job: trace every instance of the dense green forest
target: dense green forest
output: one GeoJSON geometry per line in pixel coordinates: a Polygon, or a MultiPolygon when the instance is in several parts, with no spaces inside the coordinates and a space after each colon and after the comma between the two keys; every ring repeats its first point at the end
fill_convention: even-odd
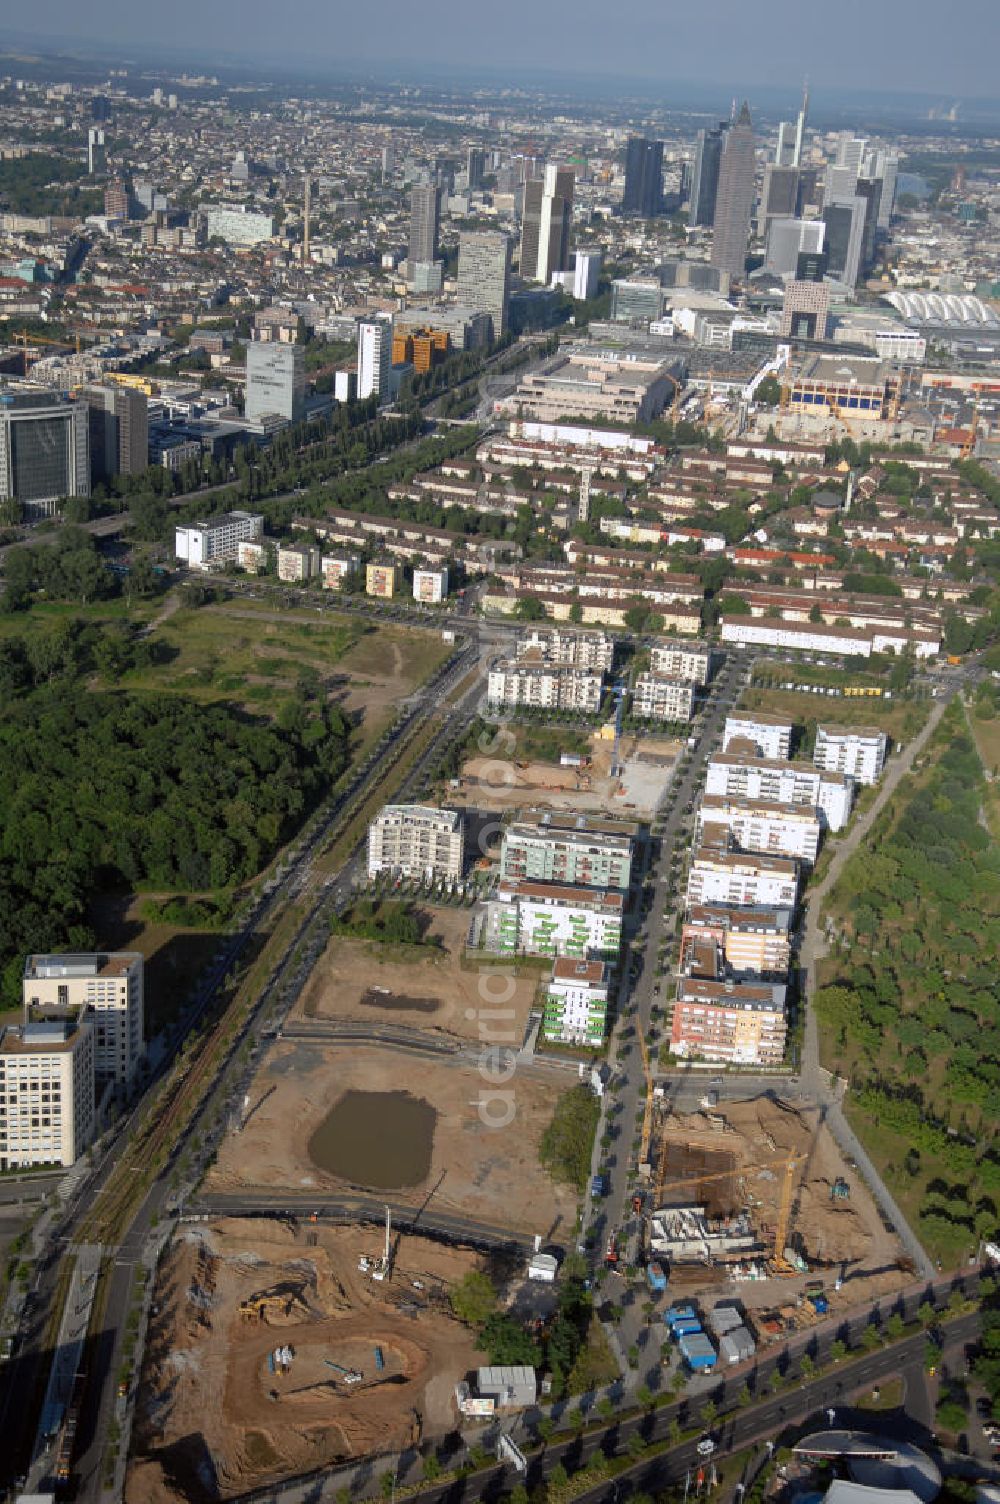
{"type": "Polygon", "coordinates": [[[28,638],[7,638],[0,645],[0,682],[6,711],[0,728],[0,955],[5,995],[14,1000],[24,951],[93,943],[84,923],[88,900],[97,890],[143,885],[194,892],[225,888],[253,877],[348,763],[348,725],[339,708],[302,700],[289,701],[273,724],[252,719],[224,705],[204,706],[176,696],[127,694],[97,686],[86,676],[96,670],[104,683],[145,658],[151,647],[122,626],[103,631],[68,622],[28,638]]]}
{"type": "Polygon", "coordinates": [[[30,215],[83,216],[103,209],[103,191],[93,189],[80,189],[77,181],[88,174],[85,161],[40,153],[32,153],[22,158],[0,161],[0,203],[11,212],[30,215]]]}
{"type": "Polygon", "coordinates": [[[951,707],[934,739],[931,765],[903,786],[905,791],[878,824],[867,847],[852,858],[832,897],[832,913],[841,927],[840,944],[815,1001],[823,1035],[825,1063],[852,1078],[852,1118],[885,1167],[888,1181],[916,1216],[922,1238],[941,1257],[956,1257],[995,1232],[1000,1201],[1000,1150],[995,1139],[1000,1118],[1000,982],[995,959],[1000,946],[1000,848],[981,818],[984,783],[982,768],[961,707],[951,707]]]}

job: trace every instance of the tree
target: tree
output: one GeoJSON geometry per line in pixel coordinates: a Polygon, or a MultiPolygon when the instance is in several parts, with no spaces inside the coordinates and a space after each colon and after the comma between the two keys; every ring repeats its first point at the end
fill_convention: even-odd
{"type": "Polygon", "coordinates": [[[533,597],[524,597],[519,602],[516,608],[515,615],[519,620],[532,622],[544,620],[547,616],[544,607],[540,601],[533,597]]]}
{"type": "Polygon", "coordinates": [[[493,1283],[486,1274],[480,1271],[472,1270],[465,1274],[461,1280],[451,1291],[450,1298],[453,1311],[458,1319],[469,1326],[481,1327],[496,1309],[497,1293],[493,1283]]]}
{"type": "Polygon", "coordinates": [[[897,1312],[893,1312],[889,1317],[886,1323],[886,1334],[892,1340],[898,1340],[905,1333],[905,1323],[902,1316],[897,1312]]]}
{"type": "Polygon", "coordinates": [[[781,386],[776,377],[768,374],[758,385],[753,399],[760,405],[773,408],[781,401],[781,386]]]}
{"type": "Polygon", "coordinates": [[[842,1340],[837,1339],[831,1344],[830,1353],[832,1361],[836,1363],[841,1361],[846,1355],[847,1350],[846,1345],[842,1340]]]}
{"type": "Polygon", "coordinates": [[[542,1354],[526,1328],[509,1314],[494,1312],[484,1323],[476,1345],[488,1355],[490,1363],[494,1365],[525,1365],[535,1367],[540,1365],[542,1354]]]}
{"type": "Polygon", "coordinates": [[[548,1480],[550,1487],[558,1490],[564,1487],[568,1481],[569,1475],[564,1465],[560,1462],[556,1462],[549,1471],[548,1476],[548,1480]]]}
{"type": "Polygon", "coordinates": [[[423,1458],[422,1465],[422,1470],[425,1481],[434,1482],[440,1475],[442,1470],[440,1460],[435,1452],[432,1452],[423,1458]]]}
{"type": "Polygon", "coordinates": [[[713,1401],[709,1400],[699,1408],[699,1418],[706,1429],[710,1428],[714,1423],[717,1417],[718,1413],[717,1407],[713,1401]]]}

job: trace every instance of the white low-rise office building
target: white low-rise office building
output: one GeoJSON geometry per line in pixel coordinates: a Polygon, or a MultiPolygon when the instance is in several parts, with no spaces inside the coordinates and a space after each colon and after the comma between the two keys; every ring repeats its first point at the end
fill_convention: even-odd
{"type": "Polygon", "coordinates": [[[409,877],[458,880],[462,875],[464,856],[464,827],[459,811],[416,805],[386,805],[371,824],[368,839],[368,871],[370,878],[382,873],[394,873],[409,877]]]}
{"type": "Polygon", "coordinates": [[[792,723],[785,718],[750,712],[746,713],[735,712],[727,716],[723,736],[723,751],[727,751],[734,742],[745,743],[756,748],[759,755],[765,758],[788,760],[791,748],[792,723]]]}
{"type": "Polygon", "coordinates": [[[653,673],[642,673],[636,680],[633,693],[633,714],[644,719],[674,722],[689,722],[694,711],[694,686],[691,682],[682,683],[661,677],[653,673]]]}
{"type": "Polygon", "coordinates": [[[832,831],[842,830],[849,820],[854,794],[854,780],[839,772],[831,772],[785,760],[761,758],[742,753],[722,752],[711,757],[706,768],[705,794],[759,800],[782,805],[800,805],[818,808],[826,827],[832,831]]]}
{"type": "Polygon", "coordinates": [[[238,510],[175,528],[175,557],[193,568],[207,569],[237,560],[240,542],[260,540],[263,532],[263,515],[238,510]]]}
{"type": "Polygon", "coordinates": [[[835,772],[850,777],[863,784],[872,784],[878,781],[884,768],[888,749],[888,735],[876,728],[857,728],[849,730],[844,728],[820,725],[817,729],[814,756],[815,766],[827,772],[835,772]]]}

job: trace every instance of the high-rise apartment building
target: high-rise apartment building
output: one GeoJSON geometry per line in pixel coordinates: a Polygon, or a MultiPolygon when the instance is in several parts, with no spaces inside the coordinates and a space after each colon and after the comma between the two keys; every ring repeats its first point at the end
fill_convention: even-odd
{"type": "Polygon", "coordinates": [[[715,211],[711,265],[736,277],[742,277],[745,269],[755,185],[755,153],[753,129],[748,103],[744,102],[737,120],[727,133],[720,160],[718,190],[715,211]]]}
{"type": "Polygon", "coordinates": [[[492,321],[492,338],[497,340],[506,332],[510,286],[510,241],[502,232],[485,231],[467,233],[460,235],[458,269],[458,298],[460,303],[474,310],[488,313],[492,321]]]}
{"type": "Polygon", "coordinates": [[[386,805],[369,827],[368,846],[368,874],[372,877],[384,872],[394,873],[421,878],[458,880],[462,875],[464,854],[464,832],[461,814],[457,811],[417,805],[386,805]]]}
{"type": "Polygon", "coordinates": [[[54,515],[57,501],[65,497],[90,496],[88,406],[39,388],[0,386],[0,499],[18,501],[28,521],[54,515]]]}
{"type": "Polygon", "coordinates": [[[238,558],[240,543],[258,542],[263,534],[263,515],[237,510],[175,528],[175,557],[195,568],[209,569],[238,558]]]}
{"type": "Polygon", "coordinates": [[[305,409],[305,373],[303,349],[300,345],[269,341],[251,341],[246,348],[247,381],[246,386],[246,419],[255,423],[269,415],[275,415],[291,423],[301,422],[305,409]]]}
{"type": "Polygon", "coordinates": [[[569,265],[569,248],[575,175],[572,169],[548,164],[541,178],[528,180],[524,186],[524,201],[520,255],[520,271],[522,277],[549,285],[553,272],[566,270],[569,265]]]}
{"type": "Polygon", "coordinates": [[[127,1092],[134,1088],[143,1052],[144,1027],[143,958],[139,952],[81,953],[34,954],[27,957],[22,982],[22,995],[27,1017],[45,1017],[47,1013],[87,1009],[92,1010],[95,1042],[94,1068],[98,1086],[110,1080],[127,1092]]]}
{"type": "Polygon", "coordinates": [[[411,212],[408,248],[408,260],[411,265],[433,263],[437,257],[441,193],[440,188],[433,184],[416,184],[411,191],[411,212]]]}
{"type": "Polygon", "coordinates": [[[72,1166],[93,1140],[96,1122],[95,1103],[95,1042],[93,1018],[87,1011],[68,1010],[65,1014],[27,1022],[0,1030],[0,1171],[38,1165],[72,1166]]]}
{"type": "Polygon", "coordinates": [[[662,175],[663,143],[638,136],[629,136],[626,149],[625,180],[622,208],[625,215],[635,215],[645,218],[652,218],[662,211],[662,175]]]}
{"type": "Polygon", "coordinates": [[[392,321],[387,316],[360,320],[358,326],[357,367],[357,397],[362,400],[375,394],[383,401],[388,398],[392,343],[392,321]]]}
{"type": "Polygon", "coordinates": [[[691,226],[711,226],[714,221],[719,181],[722,147],[729,126],[724,123],[717,128],[699,131],[696,144],[689,209],[689,222],[691,226]]]}
{"type": "Polygon", "coordinates": [[[118,177],[114,177],[107,185],[104,190],[104,213],[106,217],[125,220],[129,219],[130,201],[130,196],[124,181],[118,177]]]}
{"type": "Polygon", "coordinates": [[[148,466],[148,401],[145,392],[108,383],[83,386],[76,394],[88,409],[91,484],[105,483],[115,475],[135,475],[143,472],[148,466]]]}

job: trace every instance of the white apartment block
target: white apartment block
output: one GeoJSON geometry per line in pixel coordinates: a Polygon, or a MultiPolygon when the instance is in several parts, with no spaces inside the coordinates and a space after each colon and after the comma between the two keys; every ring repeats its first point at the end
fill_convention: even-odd
{"type": "Polygon", "coordinates": [[[555,1041],[600,1047],[604,1040],[610,981],[610,968],[602,962],[560,957],[555,961],[552,976],[546,986],[542,1030],[545,1038],[555,1041]]]}
{"type": "Polygon", "coordinates": [[[828,772],[836,772],[854,779],[863,784],[872,784],[878,781],[884,768],[888,747],[888,738],[885,732],[871,728],[857,728],[850,730],[833,726],[817,726],[814,760],[816,767],[828,772]]]}
{"type": "Polygon", "coordinates": [[[207,569],[238,559],[239,543],[259,540],[263,532],[263,515],[238,510],[175,528],[175,557],[193,568],[207,569]]]}
{"type": "Polygon", "coordinates": [[[591,888],[627,890],[630,885],[636,827],[547,810],[537,818],[513,822],[504,829],[501,847],[500,877],[591,888]]]}
{"type": "Polygon", "coordinates": [[[689,905],[746,905],[795,909],[798,895],[798,866],[793,860],[757,854],[743,854],[702,847],[694,851],[688,877],[686,900],[689,905]]]}
{"type": "Polygon", "coordinates": [[[322,588],[339,590],[349,576],[358,572],[361,566],[360,555],[332,554],[323,556],[321,562],[322,588]]]}
{"type": "Polygon", "coordinates": [[[822,826],[817,812],[813,807],[776,804],[705,793],[697,814],[695,840],[697,845],[712,845],[711,831],[723,829],[740,850],[786,857],[813,864],[818,852],[822,826]]]}
{"type": "Polygon", "coordinates": [[[268,547],[264,542],[244,540],[238,544],[236,560],[238,567],[246,572],[260,574],[267,568],[268,547]]]}
{"type": "Polygon", "coordinates": [[[386,872],[421,878],[459,879],[462,873],[464,854],[464,830],[460,812],[417,805],[386,805],[371,824],[368,839],[368,873],[370,877],[386,872]]]}
{"type": "Polygon", "coordinates": [[[302,583],[319,575],[321,563],[320,548],[310,545],[293,545],[280,547],[277,552],[277,573],[279,580],[289,583],[302,583]]]}
{"type": "Polygon", "coordinates": [[[600,710],[603,678],[600,672],[586,671],[557,664],[541,664],[508,659],[497,662],[489,671],[487,689],[488,704],[492,707],[513,708],[519,706],[552,709],[574,709],[594,715],[600,710]]]}
{"type": "Polygon", "coordinates": [[[792,723],[783,718],[757,713],[742,713],[736,712],[727,716],[724,729],[722,750],[727,752],[734,741],[750,743],[762,758],[788,760],[791,746],[792,723]]]}
{"type": "Polygon", "coordinates": [[[670,641],[656,644],[651,650],[650,670],[652,674],[677,681],[686,681],[698,685],[707,685],[711,672],[711,650],[707,645],[670,641]]]}
{"type": "Polygon", "coordinates": [[[676,722],[689,722],[694,712],[694,684],[676,682],[653,673],[643,673],[637,677],[633,693],[633,713],[645,719],[676,722]]]}
{"type": "Polygon", "coordinates": [[[441,603],[448,596],[448,570],[444,567],[436,569],[428,568],[415,568],[413,572],[412,594],[415,601],[433,604],[441,603]]]}
{"type": "Polygon", "coordinates": [[[95,1128],[95,1050],[93,1018],[87,1013],[75,1013],[68,1017],[53,1018],[5,1028],[0,1034],[0,1170],[42,1165],[70,1166],[81,1156],[93,1139],[95,1128]]]}
{"type": "Polygon", "coordinates": [[[496,888],[488,919],[492,946],[500,952],[574,957],[580,959],[597,956],[616,958],[620,950],[624,900],[621,892],[521,879],[501,879],[496,888]]]}
{"type": "Polygon", "coordinates": [[[562,632],[557,629],[543,630],[533,628],[518,639],[515,651],[517,659],[534,658],[542,662],[557,664],[604,673],[611,671],[616,640],[602,632],[562,632]]]}
{"type": "Polygon", "coordinates": [[[735,797],[784,805],[800,805],[818,808],[826,827],[832,831],[842,830],[849,820],[854,794],[853,780],[839,772],[828,773],[816,768],[783,760],[759,758],[739,753],[716,753],[708,762],[704,788],[707,795],[735,797]]]}
{"type": "Polygon", "coordinates": [[[144,958],[137,952],[32,954],[27,957],[22,980],[22,995],[26,1016],[43,1015],[48,1011],[92,1009],[94,1036],[94,1068],[98,1082],[112,1080],[127,1092],[134,1086],[144,1048],[144,958]]]}

